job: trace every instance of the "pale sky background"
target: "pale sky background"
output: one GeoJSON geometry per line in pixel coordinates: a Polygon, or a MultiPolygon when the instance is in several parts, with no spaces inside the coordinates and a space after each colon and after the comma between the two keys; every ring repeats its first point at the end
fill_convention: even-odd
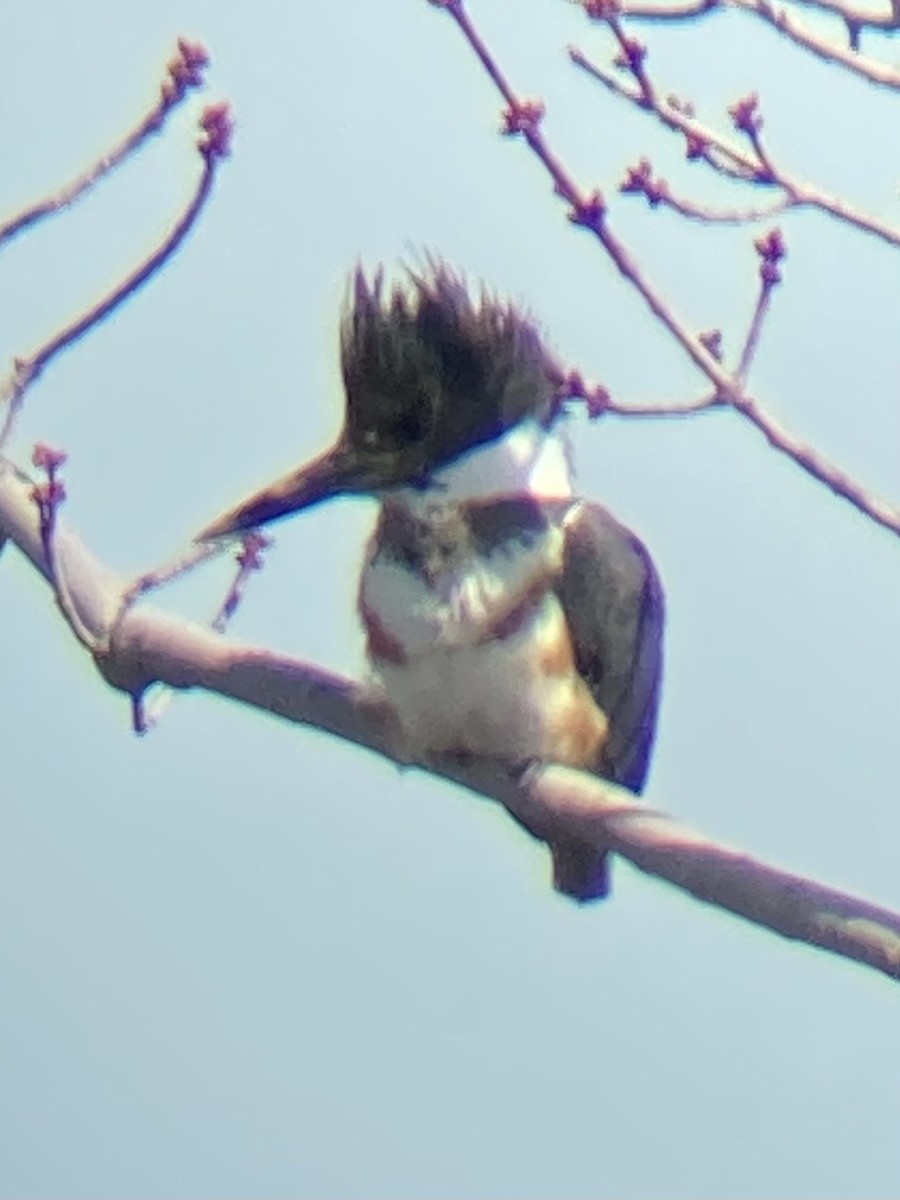
{"type": "MultiPolygon", "coordinates": [[[[761,932],[617,863],[613,902],[581,910],[550,891],[547,854],[493,807],[412,771],[403,775],[352,747],[201,694],[179,698],[151,737],[132,737],[126,700],[106,687],[64,629],[47,591],[11,549],[0,560],[0,1196],[12,1198],[363,1197],[873,1200],[900,1195],[900,1023],[896,985],[864,969],[761,932]]],[[[15,451],[23,463],[37,438],[68,449],[66,515],[111,567],[133,573],[166,558],[227,504],[331,440],[339,422],[336,319],[348,269],[428,248],[532,308],[561,356],[626,399],[689,397],[702,385],[587,236],[571,228],[525,147],[496,137],[500,104],[450,21],[420,0],[240,4],[47,0],[4,13],[0,210],[13,213],[102,152],[150,101],[177,34],[202,38],[213,56],[208,98],[229,97],[238,122],[234,152],[200,227],[162,277],[49,371],[30,396],[15,451]]],[[[762,858],[895,907],[899,904],[900,545],[768,448],[750,428],[723,414],[679,423],[573,423],[582,488],[640,530],[661,566],[669,601],[667,683],[649,801],[762,858]]],[[[547,100],[547,132],[582,182],[608,192],[615,225],[691,326],[721,326],[735,351],[752,310],[756,267],[749,230],[699,228],[613,193],[625,166],[645,153],[693,198],[742,200],[566,64],[568,41],[608,57],[608,40],[562,0],[471,0],[471,10],[521,92],[547,100]]],[[[754,388],[783,420],[881,493],[900,502],[898,373],[900,254],[818,217],[798,214],[783,222],[791,254],[753,376],[754,388]]],[[[661,87],[692,98],[707,118],[751,88],[761,91],[772,153],[796,171],[900,223],[895,138],[900,100],[803,58],[748,21],[721,14],[696,27],[646,30],[661,87]]],[[[79,208],[8,246],[0,263],[0,362],[29,350],[151,247],[197,177],[188,114],[79,208]]],[[[236,623],[235,634],[350,674],[362,671],[353,581],[375,506],[358,500],[286,524],[236,623]]],[[[191,614],[214,609],[224,574],[215,568],[159,601],[191,614]]]]}

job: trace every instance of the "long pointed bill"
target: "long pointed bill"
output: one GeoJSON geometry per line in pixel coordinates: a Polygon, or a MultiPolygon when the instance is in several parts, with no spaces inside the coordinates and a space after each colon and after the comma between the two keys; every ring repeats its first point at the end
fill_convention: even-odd
{"type": "Polygon", "coordinates": [[[279,519],[293,513],[310,507],[339,494],[366,490],[367,481],[354,453],[339,444],[307,464],[265,487],[225,514],[198,534],[193,540],[203,542],[242,532],[279,519]]]}

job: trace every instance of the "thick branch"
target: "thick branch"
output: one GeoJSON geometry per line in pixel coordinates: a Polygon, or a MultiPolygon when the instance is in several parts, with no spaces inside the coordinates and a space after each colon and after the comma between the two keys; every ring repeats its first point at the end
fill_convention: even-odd
{"type": "MultiPolygon", "coordinates": [[[[645,871],[762,926],[860,962],[900,980],[900,915],[761,863],[688,830],[666,814],[647,808],[626,791],[590,775],[555,766],[536,767],[517,781],[495,765],[483,764],[468,769],[451,765],[433,772],[499,802],[535,835],[551,843],[563,834],[609,847],[645,871]]],[[[127,611],[109,640],[126,582],[100,564],[64,521],[56,521],[54,570],[66,572],[68,601],[76,606],[81,621],[93,631],[97,666],[110,684],[133,695],[157,680],[175,688],[202,688],[338,736],[390,759],[389,715],[367,688],[314,667],[258,648],[236,644],[201,626],[144,607],[127,611]]],[[[0,457],[0,537],[7,536],[49,581],[51,572],[45,556],[31,479],[0,457]]]]}

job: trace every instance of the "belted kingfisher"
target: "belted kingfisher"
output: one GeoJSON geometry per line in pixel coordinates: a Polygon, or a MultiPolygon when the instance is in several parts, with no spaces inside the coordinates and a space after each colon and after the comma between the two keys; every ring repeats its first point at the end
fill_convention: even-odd
{"type": "MultiPolygon", "coordinates": [[[[605,509],[574,496],[568,446],[557,423],[564,374],[528,316],[484,293],[474,298],[462,278],[435,260],[389,290],[379,270],[371,282],[357,268],[341,330],[341,360],[346,399],[345,425],[333,448],[258,492],[203,531],[197,540],[211,540],[269,522],[337,495],[359,493],[377,495],[382,509],[363,564],[358,599],[370,663],[395,713],[405,758],[427,762],[438,756],[486,756],[518,768],[536,760],[550,760],[592,771],[639,793],[644,784],[655,732],[662,666],[663,592],[645,545],[605,509]]],[[[553,845],[555,888],[581,901],[603,897],[610,890],[606,855],[581,841],[553,845]]]]}

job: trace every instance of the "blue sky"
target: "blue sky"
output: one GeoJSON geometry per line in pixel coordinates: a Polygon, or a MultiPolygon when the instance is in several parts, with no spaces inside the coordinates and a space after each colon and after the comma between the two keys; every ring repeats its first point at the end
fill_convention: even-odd
{"type": "MultiPolygon", "coordinates": [[[[582,911],[550,892],[547,855],[490,805],[312,732],[200,695],[179,698],[151,737],[132,738],[126,701],[106,688],[64,629],[47,591],[11,550],[0,559],[0,745],[0,1197],[719,1197],[880,1197],[897,1194],[900,1027],[893,985],[861,968],[779,940],[616,864],[614,901],[582,911]]],[[[48,3],[8,12],[0,208],[12,213],[101,153],[148,104],[177,34],[202,38],[213,56],[209,97],[230,99],[238,122],[234,151],[199,229],[154,284],[51,368],[30,395],[15,449],[23,463],[37,438],[68,449],[66,515],[110,566],[130,574],[166,558],[221,509],[333,438],[340,415],[336,320],[348,270],[429,249],[533,309],[559,354],[626,400],[692,396],[703,386],[587,236],[572,229],[525,148],[498,138],[499,104],[450,22],[421,0],[305,5],[48,3]]],[[[764,859],[895,907],[900,903],[897,802],[900,548],[726,414],[675,423],[572,422],[581,487],[639,530],[656,556],[669,596],[667,679],[649,801],[764,859]]],[[[568,67],[562,48],[572,40],[604,57],[608,43],[562,0],[519,6],[472,0],[471,9],[521,92],[547,100],[547,132],[581,181],[608,192],[616,227],[692,327],[720,326],[734,350],[753,311],[755,268],[750,231],[692,226],[613,193],[626,165],[644,154],[695,199],[731,197],[637,114],[618,106],[568,67]]],[[[786,423],[885,495],[898,500],[896,370],[898,253],[809,213],[783,221],[791,256],[753,374],[753,387],[786,423]]],[[[761,92],[772,151],[795,171],[899,221],[895,171],[885,164],[898,101],[802,58],[747,22],[724,14],[700,27],[645,31],[663,88],[690,96],[707,117],[753,88],[761,92]]],[[[1,361],[27,351],[148,250],[189,192],[197,168],[190,112],[79,208],[8,246],[0,263],[1,361]]],[[[286,524],[235,625],[239,636],[356,676],[362,671],[354,579],[374,507],[349,500],[286,524]]],[[[192,616],[213,611],[225,576],[213,567],[164,599],[192,616]]]]}

